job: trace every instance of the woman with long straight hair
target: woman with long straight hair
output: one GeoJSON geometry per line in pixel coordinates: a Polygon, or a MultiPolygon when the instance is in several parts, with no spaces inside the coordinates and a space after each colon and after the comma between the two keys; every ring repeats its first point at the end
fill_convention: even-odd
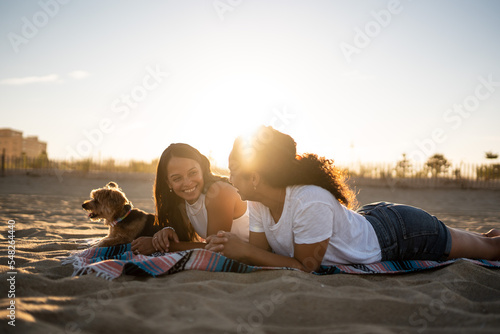
{"type": "Polygon", "coordinates": [[[219,176],[212,173],[209,159],[190,145],[176,142],[165,149],[158,163],[154,189],[154,198],[156,210],[156,224],[165,227],[151,238],[143,237],[138,239],[132,243],[132,251],[143,254],[150,254],[156,251],[166,252],[196,248],[201,248],[205,246],[204,239],[220,230],[231,231],[244,240],[248,240],[248,223],[249,219],[247,203],[242,201],[236,190],[225,177],[219,176]]]}
{"type": "Polygon", "coordinates": [[[329,160],[313,154],[296,155],[296,142],[293,138],[270,127],[261,127],[251,139],[237,138],[229,158],[230,180],[238,190],[242,198],[249,201],[250,215],[250,227],[249,243],[243,242],[233,234],[222,231],[208,238],[206,249],[222,253],[226,256],[251,265],[266,266],[291,267],[307,271],[316,271],[322,265],[347,264],[367,264],[387,260],[442,260],[461,257],[500,260],[500,230],[492,230],[484,234],[473,233],[448,227],[435,217],[421,209],[405,205],[382,202],[366,205],[355,211],[355,196],[346,183],[345,175],[329,160]]]}

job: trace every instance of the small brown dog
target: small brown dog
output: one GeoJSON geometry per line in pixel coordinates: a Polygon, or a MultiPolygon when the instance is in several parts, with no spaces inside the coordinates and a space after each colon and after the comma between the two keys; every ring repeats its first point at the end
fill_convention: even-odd
{"type": "Polygon", "coordinates": [[[129,243],[140,236],[152,236],[161,229],[158,225],[154,225],[155,217],[153,214],[149,214],[141,210],[133,208],[132,204],[126,197],[124,193],[115,182],[109,182],[105,187],[92,190],[90,194],[91,200],[85,201],[82,205],[83,209],[89,212],[88,216],[91,220],[96,221],[101,219],[105,219],[105,224],[109,226],[109,234],[96,245],[99,247],[107,247],[116,245],[129,243]]]}

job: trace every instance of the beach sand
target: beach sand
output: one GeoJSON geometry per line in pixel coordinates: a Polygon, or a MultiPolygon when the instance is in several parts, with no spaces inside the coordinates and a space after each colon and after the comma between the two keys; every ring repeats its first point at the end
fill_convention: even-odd
{"type": "MultiPolygon", "coordinates": [[[[153,278],[125,276],[109,281],[91,274],[72,278],[72,265],[61,265],[59,258],[85,246],[87,241],[104,236],[107,230],[102,223],[90,222],[80,204],[88,198],[90,190],[103,186],[111,179],[119,184],[136,207],[153,212],[152,192],[153,176],[133,177],[124,175],[79,177],[64,173],[60,178],[53,176],[9,176],[0,178],[1,255],[0,262],[0,333],[137,333],[156,330],[162,333],[445,333],[498,333],[500,326],[500,270],[486,268],[463,261],[441,268],[417,273],[394,275],[342,275],[320,276],[295,271],[273,270],[244,274],[189,271],[153,278]],[[15,269],[8,268],[8,240],[9,220],[15,229],[15,269]],[[15,327],[9,325],[9,306],[15,301],[15,327]],[[9,290],[14,291],[16,297],[9,297],[9,290]],[[13,275],[16,285],[8,281],[13,275]]],[[[500,226],[500,191],[367,188],[359,187],[358,201],[363,204],[380,200],[410,204],[427,210],[449,225],[479,232],[500,226]]]]}

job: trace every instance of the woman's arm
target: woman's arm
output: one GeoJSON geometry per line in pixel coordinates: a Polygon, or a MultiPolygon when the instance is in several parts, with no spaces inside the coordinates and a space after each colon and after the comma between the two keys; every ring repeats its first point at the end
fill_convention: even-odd
{"type": "Polygon", "coordinates": [[[170,252],[174,252],[187,250],[194,249],[204,249],[207,244],[203,242],[188,242],[181,241],[177,242],[171,243],[168,251],[170,252]]]}
{"type": "Polygon", "coordinates": [[[158,251],[165,252],[173,252],[194,249],[199,248],[204,249],[207,243],[201,242],[188,242],[176,241],[169,243],[169,245],[166,249],[162,248],[156,249],[153,242],[154,238],[152,237],[139,237],[133,241],[131,245],[131,249],[134,253],[139,254],[146,255],[150,255],[158,251]]]}
{"type": "Polygon", "coordinates": [[[264,232],[254,232],[250,231],[249,234],[249,243],[257,247],[270,252],[272,251],[271,247],[270,247],[266,236],[264,232]]]}
{"type": "Polygon", "coordinates": [[[318,270],[320,266],[328,245],[329,238],[317,243],[309,244],[294,244],[294,257],[289,257],[273,253],[249,243],[245,243],[235,235],[231,233],[221,231],[216,235],[208,237],[206,249],[219,252],[225,256],[250,265],[280,267],[287,267],[294,268],[309,272],[318,270]]]}
{"type": "Polygon", "coordinates": [[[299,269],[303,271],[310,272],[318,270],[327,247],[329,239],[328,239],[319,243],[311,244],[296,244],[294,247],[294,257],[288,257],[270,252],[256,247],[247,251],[245,257],[240,261],[249,264],[259,266],[288,267],[299,269]]]}

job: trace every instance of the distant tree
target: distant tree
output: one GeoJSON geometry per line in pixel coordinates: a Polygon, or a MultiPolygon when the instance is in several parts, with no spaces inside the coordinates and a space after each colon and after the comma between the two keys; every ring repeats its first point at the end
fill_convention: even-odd
{"type": "MultiPolygon", "coordinates": [[[[478,178],[482,178],[486,180],[495,179],[500,179],[500,164],[496,163],[497,164],[494,163],[490,164],[485,164],[478,167],[476,171],[477,175],[478,178]]],[[[490,151],[489,152],[485,152],[485,158],[489,160],[493,160],[497,159],[499,155],[490,151]]]]}
{"type": "Polygon", "coordinates": [[[430,157],[427,161],[425,165],[427,169],[431,172],[432,176],[435,177],[446,172],[449,168],[451,165],[449,161],[445,158],[443,154],[434,154],[434,155],[430,157]]]}
{"type": "Polygon", "coordinates": [[[403,159],[397,162],[396,167],[396,173],[397,177],[406,177],[411,171],[412,166],[410,162],[407,158],[405,153],[402,154],[403,158],[403,159]]]}
{"type": "Polygon", "coordinates": [[[485,152],[485,155],[486,159],[497,159],[499,155],[490,151],[491,152],[485,152]]]}

